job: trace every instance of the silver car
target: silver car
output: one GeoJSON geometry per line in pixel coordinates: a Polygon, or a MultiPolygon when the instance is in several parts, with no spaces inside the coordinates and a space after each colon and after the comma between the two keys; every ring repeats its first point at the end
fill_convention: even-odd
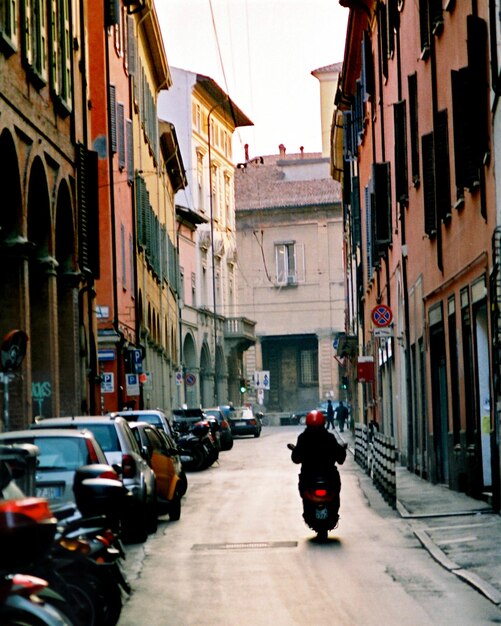
{"type": "Polygon", "coordinates": [[[142,542],[147,539],[148,532],[155,532],[158,525],[156,493],[156,476],[145,460],[126,420],[119,416],[80,416],[74,417],[45,418],[31,426],[32,429],[59,428],[68,428],[77,430],[88,429],[93,433],[102,448],[108,463],[117,470],[130,495],[128,523],[124,529],[127,538],[133,541],[142,542]]]}
{"type": "Polygon", "coordinates": [[[0,444],[29,444],[34,445],[39,449],[36,461],[35,488],[35,496],[47,498],[52,506],[58,505],[64,502],[74,501],[73,482],[76,469],[84,465],[93,464],[109,465],[106,456],[92,433],[88,430],[78,431],[51,428],[38,431],[32,430],[25,430],[0,433],[0,444]]]}

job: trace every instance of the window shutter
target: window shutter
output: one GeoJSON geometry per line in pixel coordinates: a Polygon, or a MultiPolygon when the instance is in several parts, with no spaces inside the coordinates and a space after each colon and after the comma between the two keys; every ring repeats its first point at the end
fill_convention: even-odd
{"type": "Polygon", "coordinates": [[[366,216],[366,248],[367,270],[367,280],[369,281],[372,279],[374,271],[374,255],[373,251],[374,247],[373,236],[372,201],[372,194],[369,186],[364,187],[365,214],[366,216]]]}
{"type": "Polygon", "coordinates": [[[119,167],[122,171],[125,167],[126,162],[125,157],[125,124],[124,105],[120,102],[117,107],[117,141],[118,147],[119,167]]]}
{"type": "Polygon", "coordinates": [[[126,122],[126,134],[127,160],[127,164],[128,182],[132,184],[134,177],[134,165],[133,142],[133,133],[132,120],[128,119],[126,122]]]}
{"type": "Polygon", "coordinates": [[[360,212],[360,202],[359,177],[352,177],[352,183],[351,196],[350,200],[352,216],[352,237],[354,246],[359,246],[361,243],[361,235],[360,212]]]}
{"type": "Polygon", "coordinates": [[[88,151],[83,144],[77,144],[78,153],[77,172],[78,202],[79,264],[82,271],[90,271],[95,278],[99,278],[99,207],[98,184],[98,157],[97,152],[88,151]]]}
{"type": "Polygon", "coordinates": [[[396,197],[398,202],[406,202],[408,199],[408,181],[407,144],[406,111],[406,105],[405,101],[401,101],[394,104],[394,123],[395,145],[395,173],[396,197]]]}
{"type": "Polygon", "coordinates": [[[420,177],[419,160],[419,138],[418,115],[417,82],[417,74],[415,73],[408,77],[409,103],[409,123],[411,146],[411,165],[412,181],[415,186],[419,184],[420,177]]]}
{"type": "Polygon", "coordinates": [[[361,71],[362,81],[364,88],[364,99],[367,100],[367,96],[373,96],[375,93],[374,67],[370,35],[368,31],[364,31],[364,35],[362,41],[362,67],[361,71]]]}
{"type": "Polygon", "coordinates": [[[105,24],[107,27],[119,24],[120,18],[120,5],[119,0],[105,0],[104,4],[105,18],[105,24]]]}
{"type": "Polygon", "coordinates": [[[422,136],[423,173],[423,187],[424,209],[424,229],[426,234],[430,237],[435,237],[437,233],[437,221],[435,199],[435,179],[434,156],[433,143],[434,145],[433,132],[422,136]]]}
{"type": "Polygon", "coordinates": [[[109,114],[111,152],[116,153],[117,151],[117,124],[116,101],[116,89],[115,85],[109,85],[109,105],[110,109],[109,114]]]}
{"type": "Polygon", "coordinates": [[[450,219],[451,215],[450,167],[449,156],[448,116],[446,109],[437,113],[435,135],[436,193],[437,206],[439,218],[444,221],[450,219]]]}
{"type": "Polygon", "coordinates": [[[128,71],[130,75],[134,76],[136,73],[136,42],[134,26],[134,18],[131,16],[127,16],[127,61],[128,71]]]}
{"type": "Polygon", "coordinates": [[[379,6],[379,21],[378,25],[381,50],[381,60],[382,66],[381,70],[384,77],[387,78],[388,76],[388,40],[387,17],[387,12],[385,4],[381,3],[379,6]]]}
{"type": "Polygon", "coordinates": [[[373,163],[373,177],[375,201],[375,227],[376,239],[379,253],[383,253],[391,242],[392,237],[391,228],[391,200],[390,177],[390,162],[373,163]]]}
{"type": "Polygon", "coordinates": [[[482,166],[483,159],[488,150],[489,124],[488,120],[489,100],[489,86],[487,32],[487,25],[484,20],[474,15],[467,15],[467,43],[468,65],[472,83],[469,98],[471,109],[470,123],[472,127],[473,146],[478,166],[482,166]]]}
{"type": "Polygon", "coordinates": [[[421,58],[425,58],[429,55],[431,41],[430,38],[430,25],[429,4],[429,0],[419,0],[419,18],[420,34],[421,54],[421,58]]]}
{"type": "Polygon", "coordinates": [[[480,179],[479,167],[476,162],[474,143],[474,126],[473,119],[475,115],[471,105],[475,106],[473,102],[476,96],[472,96],[474,87],[472,82],[469,68],[461,68],[460,70],[451,72],[453,107],[454,147],[455,169],[456,186],[458,190],[458,197],[463,197],[463,189],[467,188],[471,190],[479,185],[480,179]]]}
{"type": "Polygon", "coordinates": [[[344,160],[349,161],[353,160],[355,156],[356,152],[354,143],[353,132],[353,116],[352,111],[343,111],[343,156],[344,160]]]}

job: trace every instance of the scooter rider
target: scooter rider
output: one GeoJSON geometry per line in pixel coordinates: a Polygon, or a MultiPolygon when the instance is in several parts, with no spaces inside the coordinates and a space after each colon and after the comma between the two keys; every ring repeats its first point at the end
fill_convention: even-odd
{"type": "Polygon", "coordinates": [[[298,437],[297,442],[292,451],[291,458],[294,463],[301,464],[301,471],[299,477],[299,490],[301,495],[308,481],[318,476],[323,476],[332,482],[333,486],[339,491],[341,487],[340,477],[335,463],[343,464],[346,457],[346,447],[339,443],[334,435],[325,429],[325,417],[321,411],[313,410],[306,415],[306,428],[298,437]]]}

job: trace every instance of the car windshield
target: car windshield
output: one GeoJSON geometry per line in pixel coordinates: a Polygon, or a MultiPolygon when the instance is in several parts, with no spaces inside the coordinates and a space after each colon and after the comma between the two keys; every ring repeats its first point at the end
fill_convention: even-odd
{"type": "Polygon", "coordinates": [[[121,450],[116,430],[113,424],[86,424],[81,427],[91,430],[104,452],[115,452],[121,450]]]}
{"type": "Polygon", "coordinates": [[[81,466],[90,463],[86,441],[82,438],[57,436],[59,437],[40,437],[32,439],[25,439],[17,441],[17,443],[31,443],[35,445],[39,448],[39,452],[37,464],[37,469],[42,470],[74,470],[81,466]]]}

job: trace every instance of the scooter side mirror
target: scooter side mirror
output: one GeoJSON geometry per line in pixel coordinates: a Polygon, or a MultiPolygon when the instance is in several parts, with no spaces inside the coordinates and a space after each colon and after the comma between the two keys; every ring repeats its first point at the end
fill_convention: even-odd
{"type": "Polygon", "coordinates": [[[287,447],[290,450],[294,450],[296,446],[294,444],[290,443],[289,444],[288,442],[287,447]]]}

